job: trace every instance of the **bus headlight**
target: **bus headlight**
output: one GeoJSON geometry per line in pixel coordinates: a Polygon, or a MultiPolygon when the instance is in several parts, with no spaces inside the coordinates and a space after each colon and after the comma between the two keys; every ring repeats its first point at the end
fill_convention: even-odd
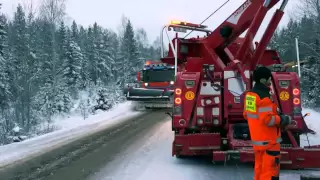
{"type": "Polygon", "coordinates": [[[174,83],[174,81],[170,81],[170,84],[173,85],[174,83]]]}
{"type": "Polygon", "coordinates": [[[144,83],[145,86],[148,86],[148,83],[144,83]]]}

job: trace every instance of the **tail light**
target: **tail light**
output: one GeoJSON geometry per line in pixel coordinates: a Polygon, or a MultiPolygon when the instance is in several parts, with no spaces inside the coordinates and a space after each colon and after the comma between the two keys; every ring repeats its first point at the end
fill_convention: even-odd
{"type": "Polygon", "coordinates": [[[298,96],[300,94],[300,90],[296,88],[294,88],[293,91],[293,95],[298,96]]]}
{"type": "Polygon", "coordinates": [[[300,103],[300,99],[298,98],[294,98],[293,101],[294,105],[299,105],[300,103]]]}
{"type": "Polygon", "coordinates": [[[295,87],[292,91],[293,97],[294,95],[293,99],[293,103],[295,106],[299,106],[301,102],[300,99],[300,89],[296,88],[295,87]]]}
{"type": "Polygon", "coordinates": [[[182,104],[182,100],[180,95],[182,94],[182,90],[179,88],[175,88],[174,93],[175,91],[175,95],[174,104],[175,104],[174,109],[174,114],[176,115],[180,115],[181,113],[181,107],[180,105],[182,104]]]}
{"type": "Polygon", "coordinates": [[[181,95],[182,91],[180,88],[176,88],[175,91],[176,96],[177,95],[181,95]]]}
{"type": "Polygon", "coordinates": [[[176,105],[180,105],[182,101],[180,97],[176,97],[178,98],[175,98],[175,103],[176,105]]]}

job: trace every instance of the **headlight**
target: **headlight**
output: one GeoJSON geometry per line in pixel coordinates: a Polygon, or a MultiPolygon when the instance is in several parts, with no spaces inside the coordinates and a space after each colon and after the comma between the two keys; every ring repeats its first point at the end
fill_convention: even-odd
{"type": "Polygon", "coordinates": [[[148,86],[148,83],[144,83],[145,86],[148,86]]]}
{"type": "Polygon", "coordinates": [[[173,85],[174,83],[174,81],[170,81],[170,84],[173,85]]]}

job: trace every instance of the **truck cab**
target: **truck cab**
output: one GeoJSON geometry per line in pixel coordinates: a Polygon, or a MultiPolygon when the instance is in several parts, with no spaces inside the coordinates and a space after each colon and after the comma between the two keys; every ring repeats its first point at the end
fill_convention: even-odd
{"type": "Polygon", "coordinates": [[[164,89],[169,88],[174,85],[174,77],[175,79],[174,72],[174,66],[169,65],[165,63],[151,63],[153,64],[148,64],[144,65],[144,69],[139,73],[138,74],[140,81],[142,89],[143,88],[152,89],[156,88],[157,89],[164,89]]]}

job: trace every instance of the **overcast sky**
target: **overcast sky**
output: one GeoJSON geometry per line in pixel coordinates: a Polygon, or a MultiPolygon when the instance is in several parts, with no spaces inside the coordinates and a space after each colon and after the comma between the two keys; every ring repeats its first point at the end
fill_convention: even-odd
{"type": "MultiPolygon", "coordinates": [[[[133,24],[134,28],[138,28],[143,27],[147,32],[149,41],[153,41],[158,35],[159,37],[161,27],[172,20],[183,20],[195,23],[199,23],[205,19],[210,14],[227,0],[67,0],[67,12],[70,20],[75,20],[79,24],[86,26],[93,24],[95,21],[102,26],[106,28],[110,28],[116,31],[122,15],[129,17],[133,24]]],[[[211,29],[213,29],[221,23],[246,0],[230,0],[230,2],[214,15],[205,23],[211,29]]],[[[3,6],[3,12],[11,16],[12,18],[12,12],[14,12],[18,3],[26,4],[32,0],[2,0],[3,6]]],[[[299,0],[289,0],[286,12],[288,12],[292,13],[294,7],[299,0]]],[[[266,21],[270,20],[271,17],[276,8],[273,8],[269,13],[261,28],[265,28],[267,25],[266,21]]],[[[281,22],[281,26],[287,23],[289,18],[289,13],[286,13],[281,22]]],[[[33,0],[34,4],[36,5],[42,0],[33,0]]],[[[257,38],[261,37],[261,33],[258,33],[257,38]]],[[[280,1],[276,7],[280,7],[280,1]]]]}

